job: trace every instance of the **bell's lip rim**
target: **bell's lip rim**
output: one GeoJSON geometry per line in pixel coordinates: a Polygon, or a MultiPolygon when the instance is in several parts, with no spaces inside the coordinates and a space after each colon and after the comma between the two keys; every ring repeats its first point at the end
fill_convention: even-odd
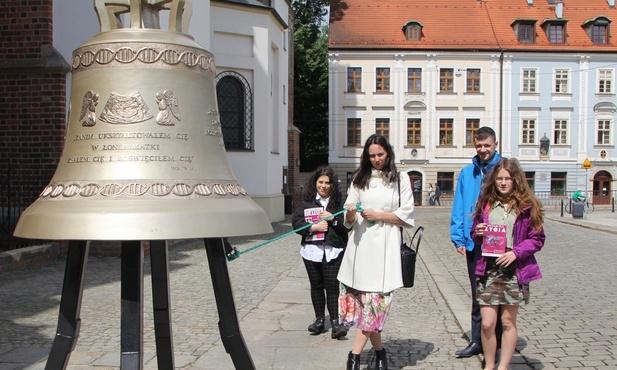
{"type": "Polygon", "coordinates": [[[30,239],[55,240],[170,240],[243,236],[268,234],[273,232],[272,225],[264,209],[250,198],[232,198],[228,199],[211,199],[200,201],[186,199],[162,201],[132,200],[104,201],[36,201],[21,214],[14,231],[14,236],[30,239]]]}

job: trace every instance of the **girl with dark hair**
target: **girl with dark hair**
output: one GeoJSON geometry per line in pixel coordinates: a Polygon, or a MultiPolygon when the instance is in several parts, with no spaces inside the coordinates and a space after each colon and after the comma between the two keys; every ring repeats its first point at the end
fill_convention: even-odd
{"type": "Polygon", "coordinates": [[[476,207],[471,233],[471,237],[478,245],[482,244],[488,225],[505,225],[505,252],[496,256],[481,256],[476,264],[477,287],[477,300],[480,306],[482,322],[481,341],[486,363],[485,370],[493,370],[495,366],[497,343],[495,331],[499,311],[503,328],[499,369],[507,369],[515,351],[517,336],[516,318],[520,304],[529,302],[529,283],[542,277],[540,270],[534,256],[544,246],[545,236],[543,228],[543,207],[529,187],[523,171],[516,160],[503,158],[494,167],[485,180],[476,207]]]}
{"type": "Polygon", "coordinates": [[[394,290],[403,286],[400,254],[401,236],[400,227],[411,228],[414,223],[413,213],[414,207],[411,183],[407,174],[401,175],[397,172],[393,150],[384,136],[378,135],[371,135],[366,142],[361,158],[360,166],[355,172],[345,205],[348,210],[345,216],[345,225],[352,230],[338,277],[341,284],[341,295],[339,299],[339,315],[342,324],[348,326],[355,325],[357,328],[352,350],[348,353],[347,370],[357,370],[360,366],[360,355],[369,339],[376,354],[376,362],[375,369],[382,370],[387,369],[386,352],[382,345],[381,335],[388,313],[394,290]]]}
{"type": "Polygon", "coordinates": [[[348,229],[344,226],[343,215],[331,216],[343,209],[340,189],[337,176],[331,168],[323,168],[315,171],[304,186],[302,202],[293,214],[292,219],[293,228],[297,229],[314,222],[312,226],[296,232],[302,236],[300,253],[306,268],[310,284],[311,298],[315,314],[315,321],[308,327],[308,331],[316,335],[325,332],[325,308],[327,304],[332,326],[331,338],[336,339],[346,336],[348,329],[338,324],[338,306],[339,286],[337,277],[344,251],[348,238],[348,229]]]}

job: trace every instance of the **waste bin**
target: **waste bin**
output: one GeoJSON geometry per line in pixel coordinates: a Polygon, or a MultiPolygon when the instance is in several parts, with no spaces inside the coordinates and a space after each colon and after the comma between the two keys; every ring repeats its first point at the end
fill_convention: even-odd
{"type": "Polygon", "coordinates": [[[583,218],[584,214],[584,203],[582,202],[576,202],[572,204],[572,217],[575,218],[583,218]]]}

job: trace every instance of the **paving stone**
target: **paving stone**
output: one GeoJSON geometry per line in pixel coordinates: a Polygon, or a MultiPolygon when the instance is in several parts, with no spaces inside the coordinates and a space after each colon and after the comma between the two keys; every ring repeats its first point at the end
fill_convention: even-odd
{"type": "MultiPolygon", "coordinates": [[[[519,309],[517,351],[510,366],[511,370],[546,369],[598,369],[617,368],[617,320],[614,308],[617,303],[617,288],[605,275],[615,267],[610,257],[617,242],[617,218],[614,213],[598,207],[594,213],[581,220],[562,218],[555,212],[547,212],[545,248],[536,255],[545,278],[531,284],[531,304],[519,309]],[[599,306],[588,302],[603,302],[599,306]]],[[[243,336],[257,369],[341,369],[353,344],[354,328],[344,340],[332,340],[329,331],[312,337],[306,329],[313,319],[308,282],[299,252],[299,237],[292,235],[251,251],[228,263],[236,310],[243,336]]],[[[480,369],[482,357],[456,359],[453,352],[467,344],[470,322],[470,295],[465,260],[455,252],[449,240],[449,208],[420,206],[416,211],[416,224],[426,228],[417,264],[415,288],[396,290],[389,319],[382,335],[392,369],[480,369]]],[[[50,261],[0,274],[0,369],[43,369],[55,334],[65,261],[50,261]]],[[[179,369],[233,369],[234,365],[222,344],[207,257],[201,240],[175,241],[169,249],[170,292],[175,366],[179,369]]],[[[82,325],[76,347],[69,361],[68,370],[92,369],[97,370],[118,369],[120,360],[120,258],[89,258],[87,266],[81,313],[82,325]]],[[[150,262],[147,256],[144,262],[144,369],[157,369],[151,297],[150,262]]],[[[288,219],[274,225],[275,233],[265,235],[229,238],[240,252],[292,229],[288,219]]],[[[368,344],[362,355],[363,368],[373,361],[374,355],[368,344]]]]}

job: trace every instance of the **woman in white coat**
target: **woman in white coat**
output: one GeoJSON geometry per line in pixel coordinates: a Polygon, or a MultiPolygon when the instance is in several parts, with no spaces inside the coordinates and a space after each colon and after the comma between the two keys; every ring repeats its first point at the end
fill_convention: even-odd
{"type": "Polygon", "coordinates": [[[397,173],[393,150],[384,136],[374,134],[367,139],[361,158],[360,167],[355,171],[345,207],[349,210],[345,215],[345,226],[352,229],[337,279],[341,282],[341,291],[339,301],[339,314],[341,324],[349,326],[355,325],[357,329],[353,347],[348,356],[347,370],[355,370],[360,368],[360,355],[369,339],[376,353],[376,369],[381,370],[387,369],[386,351],[382,346],[381,333],[388,313],[394,290],[403,286],[400,253],[401,238],[400,227],[413,228],[414,220],[413,216],[414,204],[411,185],[408,175],[397,173]]]}

